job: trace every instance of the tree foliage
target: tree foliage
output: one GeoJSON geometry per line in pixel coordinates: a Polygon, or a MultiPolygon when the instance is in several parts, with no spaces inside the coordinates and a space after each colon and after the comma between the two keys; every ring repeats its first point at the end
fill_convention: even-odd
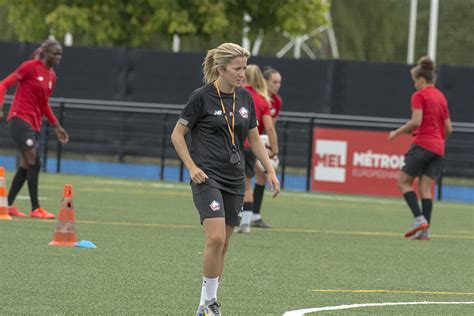
{"type": "Polygon", "coordinates": [[[0,4],[8,4],[9,10],[8,20],[13,26],[20,41],[39,41],[51,34],[61,39],[68,31],[74,35],[76,43],[90,45],[98,45],[145,46],[157,34],[170,36],[174,34],[195,36],[199,38],[209,38],[213,36],[226,37],[229,33],[242,34],[243,20],[245,12],[251,16],[249,37],[254,38],[258,34],[278,27],[292,36],[308,32],[325,23],[325,14],[328,9],[327,5],[322,4],[322,0],[277,0],[271,1],[237,0],[105,0],[98,1],[86,0],[24,0],[20,1],[8,0],[0,0],[0,4]]]}
{"type": "MultiPolygon", "coordinates": [[[[339,47],[341,58],[346,59],[406,62],[408,37],[408,31],[410,8],[410,0],[333,0],[331,10],[334,27],[339,47]]],[[[474,65],[474,23],[474,0],[451,0],[447,1],[440,1],[439,12],[439,20],[437,42],[437,62],[449,64],[474,65]]],[[[419,0],[418,5],[415,56],[419,57],[427,54],[430,7],[430,0],[419,0]]]]}

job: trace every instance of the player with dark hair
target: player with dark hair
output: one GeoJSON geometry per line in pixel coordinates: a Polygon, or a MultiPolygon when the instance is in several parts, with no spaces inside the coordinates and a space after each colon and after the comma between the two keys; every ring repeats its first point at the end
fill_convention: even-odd
{"type": "MultiPolygon", "coordinates": [[[[280,73],[275,69],[269,66],[266,66],[263,71],[263,75],[266,81],[268,93],[270,100],[270,114],[273,120],[274,127],[276,128],[276,123],[282,107],[282,100],[278,93],[281,86],[282,78],[280,73]]],[[[252,227],[269,228],[272,227],[265,222],[264,222],[261,216],[261,207],[264,195],[266,179],[266,174],[258,168],[255,168],[255,183],[253,193],[253,206],[252,227]]]]}
{"type": "Polygon", "coordinates": [[[67,143],[69,138],[68,134],[61,126],[55,116],[49,104],[49,99],[55,87],[56,77],[53,67],[59,64],[62,56],[62,48],[58,41],[48,39],[43,42],[38,50],[36,50],[32,60],[22,63],[16,71],[0,82],[0,120],[3,116],[2,108],[6,92],[12,85],[17,84],[17,89],[7,119],[12,137],[18,149],[20,158],[19,167],[14,177],[8,196],[8,207],[10,216],[26,217],[25,213],[20,212],[13,203],[24,182],[27,180],[32,208],[29,216],[44,219],[52,219],[56,216],[40,207],[38,199],[38,182],[40,167],[40,161],[38,152],[39,140],[39,134],[41,130],[43,115],[47,117],[61,143],[67,143]]]}
{"type": "Polygon", "coordinates": [[[225,43],[209,51],[203,63],[204,80],[206,84],[192,93],[175,127],[171,137],[174,146],[179,156],[189,171],[194,203],[199,213],[206,237],[206,243],[203,255],[203,279],[200,303],[196,315],[220,315],[220,304],[217,300],[217,288],[222,279],[225,256],[234,227],[239,223],[238,215],[241,210],[245,188],[244,140],[248,137],[251,149],[268,171],[268,181],[275,196],[280,192],[280,184],[272,168],[266,151],[259,137],[252,98],[246,89],[241,87],[244,80],[244,74],[250,54],[247,50],[234,43],[225,43]],[[191,134],[191,144],[189,150],[184,137],[187,133],[191,134]]]}
{"type": "Polygon", "coordinates": [[[417,90],[411,97],[412,118],[405,124],[396,130],[389,132],[389,141],[397,136],[406,133],[413,133],[413,143],[405,156],[405,164],[402,169],[398,182],[398,186],[415,218],[414,223],[409,231],[404,236],[419,240],[430,240],[428,229],[430,227],[433,204],[432,191],[433,182],[440,177],[443,164],[443,157],[445,153],[445,144],[447,137],[453,132],[446,98],[434,85],[436,80],[435,63],[428,57],[422,57],[419,61],[417,66],[411,69],[411,75],[417,90]],[[421,211],[418,203],[416,194],[411,185],[418,176],[419,182],[419,192],[421,196],[421,211]]]}

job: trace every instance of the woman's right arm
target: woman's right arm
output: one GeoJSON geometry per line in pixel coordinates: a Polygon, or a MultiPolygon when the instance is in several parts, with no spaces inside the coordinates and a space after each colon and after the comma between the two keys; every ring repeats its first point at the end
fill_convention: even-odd
{"type": "Polygon", "coordinates": [[[14,72],[8,76],[2,81],[0,81],[0,120],[2,119],[3,115],[3,110],[2,112],[4,102],[4,98],[7,91],[12,85],[16,84],[18,80],[16,72],[14,72]]]}
{"type": "Polygon", "coordinates": [[[178,155],[185,165],[189,171],[191,180],[197,184],[205,182],[209,177],[199,168],[195,164],[190,155],[185,139],[185,135],[189,132],[189,128],[178,122],[175,127],[172,133],[171,138],[172,143],[178,155]]]}

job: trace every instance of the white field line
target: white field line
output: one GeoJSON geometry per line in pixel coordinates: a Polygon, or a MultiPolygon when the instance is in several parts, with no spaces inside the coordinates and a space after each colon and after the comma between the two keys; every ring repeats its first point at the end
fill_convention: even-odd
{"type": "Polygon", "coordinates": [[[385,306],[408,305],[449,305],[474,304],[474,301],[458,302],[428,302],[424,301],[422,302],[396,302],[376,303],[372,303],[356,304],[348,305],[330,306],[317,308],[313,308],[303,309],[285,312],[282,316],[301,316],[310,313],[318,312],[323,311],[342,310],[358,308],[367,307],[381,307],[385,306]]]}
{"type": "MultiPolygon", "coordinates": [[[[16,197],[16,199],[21,200],[30,200],[30,197],[28,196],[20,195],[16,197]]],[[[38,200],[47,200],[50,198],[42,197],[38,197],[38,200]]]]}

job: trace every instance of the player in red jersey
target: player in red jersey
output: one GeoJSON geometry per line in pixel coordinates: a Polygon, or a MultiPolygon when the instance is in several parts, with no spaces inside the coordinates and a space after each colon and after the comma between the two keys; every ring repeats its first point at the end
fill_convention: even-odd
{"type": "MultiPolygon", "coordinates": [[[[261,135],[265,129],[269,139],[271,149],[270,158],[278,155],[278,146],[277,137],[273,122],[271,115],[270,104],[270,99],[268,96],[266,82],[260,69],[257,65],[248,65],[245,75],[246,88],[250,93],[254,102],[255,110],[258,123],[258,132],[261,135]]],[[[251,180],[255,175],[256,158],[250,149],[251,148],[247,140],[244,145],[245,147],[245,166],[246,186],[242,216],[239,227],[235,232],[242,233],[250,233],[250,229],[253,212],[253,192],[251,186],[251,180]]]]}
{"type": "MultiPolygon", "coordinates": [[[[269,66],[266,66],[263,71],[263,75],[266,80],[268,93],[270,100],[270,113],[275,127],[276,129],[276,123],[282,107],[282,100],[278,93],[281,86],[282,78],[280,73],[275,69],[269,66]]],[[[252,227],[269,228],[272,227],[265,222],[261,217],[261,206],[264,194],[266,179],[266,174],[258,168],[255,168],[255,184],[253,192],[253,198],[254,204],[253,204],[252,227]]]]}
{"type": "Polygon", "coordinates": [[[428,57],[422,57],[419,61],[417,66],[411,69],[411,75],[417,90],[411,98],[412,119],[396,130],[390,131],[389,136],[390,141],[400,134],[413,133],[413,143],[405,156],[405,162],[398,181],[398,186],[403,195],[415,218],[415,222],[405,236],[420,240],[429,240],[428,229],[430,225],[433,204],[431,191],[433,182],[441,176],[446,139],[453,132],[446,97],[434,85],[436,77],[435,70],[435,63],[428,57]],[[418,203],[416,194],[413,189],[412,184],[417,176],[419,180],[419,190],[421,197],[421,211],[418,203]]]}
{"type": "Polygon", "coordinates": [[[58,41],[48,39],[43,42],[40,47],[33,55],[34,59],[22,63],[16,71],[0,82],[0,121],[3,117],[3,103],[6,92],[11,86],[17,84],[17,88],[13,102],[10,108],[7,120],[12,137],[20,153],[20,162],[19,167],[13,179],[8,198],[9,214],[18,217],[27,217],[14,206],[13,202],[25,181],[27,180],[32,208],[30,217],[53,219],[55,215],[47,212],[39,206],[38,195],[38,180],[40,168],[40,161],[38,153],[39,135],[42,125],[43,115],[47,117],[61,143],[67,143],[69,138],[68,134],[61,126],[55,116],[49,104],[49,99],[54,89],[56,77],[53,67],[59,64],[62,56],[62,48],[58,41]]]}

